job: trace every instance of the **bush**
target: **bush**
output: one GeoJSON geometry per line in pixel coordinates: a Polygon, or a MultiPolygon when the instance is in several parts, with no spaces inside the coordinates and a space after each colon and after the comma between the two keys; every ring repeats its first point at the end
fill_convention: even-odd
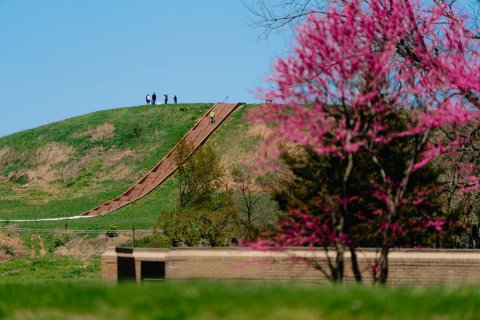
{"type": "Polygon", "coordinates": [[[190,156],[193,151],[193,146],[187,142],[182,141],[177,148],[176,162],[179,167],[178,173],[179,183],[179,200],[175,209],[169,212],[162,213],[155,226],[157,246],[197,246],[202,244],[209,246],[218,246],[224,244],[233,237],[238,237],[237,232],[238,211],[232,199],[232,193],[223,189],[223,183],[224,171],[217,156],[211,147],[203,147],[196,151],[194,155],[190,156]]]}
{"type": "Polygon", "coordinates": [[[113,225],[110,225],[105,234],[109,238],[114,238],[118,236],[118,234],[117,230],[118,230],[117,226],[113,225]]]}
{"type": "Polygon", "coordinates": [[[10,247],[5,245],[1,245],[3,246],[0,246],[0,250],[1,249],[5,251],[5,254],[9,255],[11,257],[15,257],[15,254],[13,248],[10,247]]]}
{"type": "Polygon", "coordinates": [[[197,246],[201,244],[214,247],[224,245],[227,241],[233,237],[239,238],[239,229],[237,224],[238,218],[238,211],[232,200],[232,194],[229,192],[220,192],[212,196],[211,202],[202,206],[185,207],[187,208],[178,207],[172,211],[163,213],[155,225],[155,229],[158,234],[157,239],[159,247],[174,246],[197,246]],[[168,245],[164,244],[168,241],[168,245]]]}

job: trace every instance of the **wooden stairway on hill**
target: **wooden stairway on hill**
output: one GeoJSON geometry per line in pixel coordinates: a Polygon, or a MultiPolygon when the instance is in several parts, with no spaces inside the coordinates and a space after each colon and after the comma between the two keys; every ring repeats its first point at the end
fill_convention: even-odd
{"type": "MultiPolygon", "coordinates": [[[[98,206],[93,209],[81,214],[81,216],[92,216],[105,215],[134,202],[145,196],[161,184],[177,170],[175,158],[176,151],[178,143],[154,168],[128,190],[118,197],[98,206]]],[[[186,135],[181,139],[192,143],[195,150],[204,143],[207,139],[233,111],[237,109],[242,103],[231,104],[223,103],[216,103],[213,107],[208,110],[204,115],[186,135]],[[212,110],[215,112],[215,122],[211,125],[209,115],[212,110]]]]}

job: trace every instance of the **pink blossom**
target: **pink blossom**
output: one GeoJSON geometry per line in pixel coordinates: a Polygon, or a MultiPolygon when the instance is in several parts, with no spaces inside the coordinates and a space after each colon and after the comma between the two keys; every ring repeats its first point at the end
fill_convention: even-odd
{"type": "Polygon", "coordinates": [[[441,231],[443,226],[445,223],[445,219],[446,218],[442,217],[436,220],[430,221],[429,220],[426,224],[427,229],[429,227],[433,227],[435,230],[440,231],[441,231]]]}
{"type": "MultiPolygon", "coordinates": [[[[296,30],[296,42],[290,56],[278,59],[269,80],[274,88],[261,93],[276,103],[262,106],[248,115],[250,121],[270,127],[272,133],[258,150],[258,168],[265,170],[277,170],[280,157],[286,145],[306,146],[323,156],[333,157],[342,161],[358,154],[367,155],[376,165],[381,182],[372,183],[372,223],[399,236],[406,235],[408,231],[429,228],[441,231],[445,221],[444,217],[419,216],[415,223],[402,219],[398,209],[403,206],[428,205],[428,192],[412,192],[406,197],[411,175],[443,156],[455,154],[468,142],[468,134],[458,134],[480,124],[480,110],[474,98],[480,91],[480,47],[472,39],[463,17],[446,6],[425,7],[421,1],[353,0],[330,3],[325,15],[310,14],[305,23],[296,30]],[[398,145],[398,141],[410,141],[411,147],[405,153],[408,158],[398,172],[388,173],[376,157],[376,152],[387,146],[398,145]],[[392,116],[404,121],[404,126],[388,128],[392,116]],[[436,133],[441,129],[458,133],[447,139],[436,133]]],[[[280,234],[274,239],[278,245],[324,246],[346,244],[353,240],[351,235],[345,232],[338,221],[347,218],[365,219],[366,213],[348,211],[350,202],[365,195],[361,194],[350,197],[340,194],[328,199],[333,204],[316,212],[305,210],[290,210],[286,220],[279,225],[280,234]]],[[[451,165],[462,178],[460,182],[461,192],[470,192],[480,188],[480,180],[474,168],[467,163],[451,165]]],[[[380,272],[376,264],[374,272],[380,272]]]]}

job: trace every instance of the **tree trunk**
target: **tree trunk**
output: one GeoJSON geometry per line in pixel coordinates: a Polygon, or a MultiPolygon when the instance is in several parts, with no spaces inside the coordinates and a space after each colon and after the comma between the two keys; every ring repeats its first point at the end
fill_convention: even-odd
{"type": "Polygon", "coordinates": [[[362,281],[362,277],[360,269],[358,263],[355,247],[351,246],[350,249],[351,257],[352,269],[355,279],[357,283],[361,283],[362,281]]]}
{"type": "Polygon", "coordinates": [[[388,279],[388,260],[389,248],[388,246],[384,246],[381,251],[379,264],[380,268],[380,274],[378,280],[380,284],[385,285],[388,279]]]}
{"type": "Polygon", "coordinates": [[[344,270],[344,248],[343,244],[339,243],[337,243],[336,248],[336,260],[334,269],[332,273],[333,278],[332,276],[334,282],[343,282],[344,270]]]}

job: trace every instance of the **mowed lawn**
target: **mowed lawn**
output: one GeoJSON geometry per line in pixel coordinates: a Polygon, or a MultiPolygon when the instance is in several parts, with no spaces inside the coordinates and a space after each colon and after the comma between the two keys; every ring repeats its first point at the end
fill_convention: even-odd
{"type": "Polygon", "coordinates": [[[83,284],[62,282],[40,283],[21,283],[0,285],[0,317],[14,319],[478,319],[480,312],[480,289],[476,286],[432,288],[394,288],[318,285],[280,284],[253,282],[216,282],[169,281],[158,283],[107,285],[88,283],[83,284]]]}

